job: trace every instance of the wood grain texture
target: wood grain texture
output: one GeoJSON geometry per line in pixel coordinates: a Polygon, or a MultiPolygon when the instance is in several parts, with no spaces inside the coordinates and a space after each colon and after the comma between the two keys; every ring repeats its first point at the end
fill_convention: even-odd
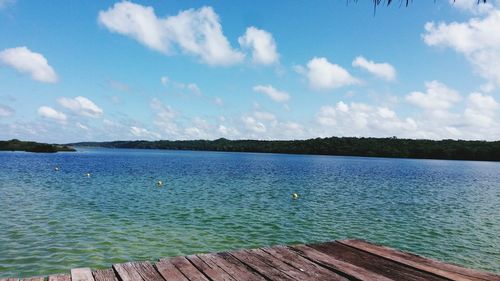
{"type": "Polygon", "coordinates": [[[297,245],[289,248],[297,252],[301,255],[334,271],[341,275],[347,275],[351,278],[349,279],[354,278],[360,280],[387,281],[392,280],[396,280],[375,273],[360,267],[356,266],[333,257],[309,247],[304,245],[297,245]]]}
{"type": "Polygon", "coordinates": [[[269,279],[274,280],[295,280],[294,278],[286,274],[280,270],[273,267],[262,261],[258,258],[246,251],[239,251],[235,252],[231,252],[230,254],[237,259],[249,267],[258,272],[263,276],[265,276],[269,279]]]}
{"type": "Polygon", "coordinates": [[[164,281],[164,279],[157,270],[153,266],[150,262],[130,262],[126,263],[118,264],[113,265],[113,267],[122,281],[164,281]]]}
{"type": "Polygon", "coordinates": [[[71,269],[71,280],[74,281],[94,281],[94,279],[91,271],[90,268],[73,268],[75,269],[71,269]]]}
{"type": "Polygon", "coordinates": [[[339,275],[334,272],[323,267],[303,257],[287,248],[283,246],[264,248],[262,250],[270,254],[284,262],[304,272],[310,276],[311,280],[322,280],[345,281],[350,281],[346,277],[339,275]]]}
{"type": "Polygon", "coordinates": [[[155,264],[155,268],[156,267],[158,271],[166,281],[188,281],[190,280],[186,278],[183,273],[176,268],[169,260],[163,259],[165,260],[161,260],[155,264]]]}
{"type": "Polygon", "coordinates": [[[357,249],[343,245],[337,242],[330,243],[325,243],[310,245],[308,246],[322,252],[348,263],[361,267],[365,269],[392,279],[398,280],[415,281],[446,281],[446,278],[437,276],[433,274],[410,267],[403,265],[357,249]]]}
{"type": "Polygon", "coordinates": [[[262,281],[267,280],[249,267],[245,265],[230,255],[226,253],[220,253],[218,254],[211,254],[199,255],[203,260],[208,259],[215,263],[233,277],[237,280],[241,280],[262,281]]]}
{"type": "Polygon", "coordinates": [[[179,271],[183,273],[183,274],[188,280],[193,281],[209,281],[209,279],[184,257],[177,257],[169,260],[179,271]]]}
{"type": "Polygon", "coordinates": [[[113,269],[103,269],[94,271],[93,270],[93,274],[95,281],[118,281],[118,278],[117,278],[113,269]]]}
{"type": "Polygon", "coordinates": [[[453,280],[461,281],[476,280],[500,281],[500,276],[490,273],[483,272],[450,264],[448,264],[416,255],[402,252],[391,248],[376,245],[360,240],[341,240],[339,243],[364,251],[368,252],[393,261],[424,271],[453,280]]]}
{"type": "Polygon", "coordinates": [[[237,281],[233,277],[226,272],[215,263],[209,259],[203,260],[199,256],[195,255],[191,255],[186,257],[199,271],[203,273],[207,276],[212,280],[229,281],[237,281]]]}
{"type": "Polygon", "coordinates": [[[57,274],[55,275],[51,275],[48,277],[48,281],[71,281],[71,276],[68,274],[57,274]]]}

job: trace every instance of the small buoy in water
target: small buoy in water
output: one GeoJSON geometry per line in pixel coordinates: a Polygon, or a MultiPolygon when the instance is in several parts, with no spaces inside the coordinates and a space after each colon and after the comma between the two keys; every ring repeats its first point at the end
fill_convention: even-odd
{"type": "Polygon", "coordinates": [[[90,177],[91,175],[90,171],[89,173],[88,171],[85,175],[86,177],[90,177]]]}
{"type": "Polygon", "coordinates": [[[57,166],[55,166],[54,169],[54,171],[58,171],[61,169],[57,166]]]}
{"type": "Polygon", "coordinates": [[[159,187],[162,187],[164,183],[162,182],[164,181],[158,180],[156,184],[158,188],[159,187]]]}
{"type": "Polygon", "coordinates": [[[300,196],[296,193],[292,193],[292,198],[294,199],[298,199],[299,197],[300,196]]]}

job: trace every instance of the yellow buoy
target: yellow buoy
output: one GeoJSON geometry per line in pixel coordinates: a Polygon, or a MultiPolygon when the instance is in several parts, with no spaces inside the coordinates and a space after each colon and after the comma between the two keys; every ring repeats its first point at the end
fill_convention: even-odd
{"type": "Polygon", "coordinates": [[[298,199],[299,197],[300,196],[296,193],[292,193],[292,198],[294,199],[298,199]]]}
{"type": "Polygon", "coordinates": [[[163,181],[159,180],[158,180],[156,184],[158,188],[159,187],[162,187],[164,185],[163,181]]]}

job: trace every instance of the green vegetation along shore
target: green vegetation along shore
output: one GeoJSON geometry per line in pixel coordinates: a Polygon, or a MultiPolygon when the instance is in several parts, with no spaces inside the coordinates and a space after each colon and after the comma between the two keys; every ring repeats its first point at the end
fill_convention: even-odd
{"type": "Polygon", "coordinates": [[[500,141],[489,142],[485,141],[441,140],[421,140],[390,138],[378,138],[331,137],[303,140],[275,141],[253,140],[229,140],[223,138],[211,141],[201,140],[169,141],[165,140],[155,141],[124,141],[102,142],[85,142],[68,144],[74,146],[82,146],[116,148],[159,149],[182,150],[196,150],[242,152],[286,153],[293,154],[305,154],[330,155],[380,157],[409,158],[467,160],[500,161],[500,141]]]}
{"type": "Polygon", "coordinates": [[[28,152],[47,153],[53,153],[61,151],[75,151],[75,149],[65,145],[57,145],[51,144],[41,143],[26,141],[22,141],[15,139],[7,141],[0,141],[0,151],[24,151],[28,152]]]}

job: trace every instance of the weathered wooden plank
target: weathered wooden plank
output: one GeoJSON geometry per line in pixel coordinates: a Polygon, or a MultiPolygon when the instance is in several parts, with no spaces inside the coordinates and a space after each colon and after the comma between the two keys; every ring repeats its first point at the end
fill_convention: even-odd
{"type": "Polygon", "coordinates": [[[208,281],[209,279],[184,257],[176,257],[168,260],[178,269],[182,272],[184,276],[186,276],[188,280],[193,281],[208,281]]]}
{"type": "Polygon", "coordinates": [[[491,273],[483,272],[437,261],[412,254],[406,253],[390,248],[372,244],[359,240],[343,240],[338,242],[373,254],[408,266],[453,280],[481,280],[500,281],[500,276],[491,273]]]}
{"type": "Polygon", "coordinates": [[[74,281],[94,281],[94,279],[91,271],[90,268],[73,268],[75,269],[71,269],[71,280],[74,281]]]}
{"type": "Polygon", "coordinates": [[[231,252],[230,254],[237,259],[262,275],[267,277],[268,279],[275,280],[295,280],[294,278],[275,268],[269,265],[262,261],[258,258],[246,251],[238,251],[236,252],[231,252]]]}
{"type": "Polygon", "coordinates": [[[71,276],[68,274],[57,274],[55,275],[51,275],[48,277],[48,281],[71,281],[71,276]]]}
{"type": "Polygon", "coordinates": [[[166,281],[189,281],[182,273],[182,272],[177,269],[169,260],[162,260],[158,262],[155,265],[158,271],[166,281]]]}
{"type": "Polygon", "coordinates": [[[309,275],[303,271],[287,264],[266,252],[260,249],[247,250],[247,251],[260,259],[267,264],[275,268],[280,270],[286,274],[294,279],[299,280],[306,280],[311,279],[309,275]]]}
{"type": "Polygon", "coordinates": [[[141,276],[140,275],[135,269],[131,261],[127,263],[117,264],[113,264],[113,269],[116,271],[119,278],[124,281],[138,281],[142,280],[141,276]]]}
{"type": "Polygon", "coordinates": [[[339,275],[333,271],[327,269],[303,257],[287,248],[283,246],[275,246],[277,247],[262,248],[262,250],[270,254],[284,262],[304,272],[310,276],[312,280],[323,280],[346,281],[350,281],[346,277],[339,275]]]}
{"type": "Polygon", "coordinates": [[[199,257],[195,255],[191,255],[186,257],[196,268],[207,276],[212,280],[231,281],[237,281],[233,278],[221,268],[219,267],[214,263],[208,260],[206,261],[203,260],[199,257]]]}
{"type": "Polygon", "coordinates": [[[115,269],[122,281],[141,281],[139,280],[148,281],[164,281],[163,277],[157,272],[150,262],[129,262],[127,263],[117,264],[113,265],[114,270],[115,269]]]}
{"type": "Polygon", "coordinates": [[[380,275],[362,268],[340,260],[334,257],[330,256],[326,254],[304,245],[290,247],[290,248],[305,257],[338,273],[338,274],[350,276],[350,278],[355,278],[359,280],[363,280],[384,281],[395,280],[390,278],[380,275]]]}
{"type": "Polygon", "coordinates": [[[95,281],[118,281],[118,279],[116,275],[115,274],[114,270],[110,268],[111,269],[103,269],[94,271],[93,274],[95,281]]]}
{"type": "Polygon", "coordinates": [[[325,243],[309,245],[308,246],[326,254],[333,256],[345,262],[361,267],[365,269],[392,279],[412,281],[442,281],[449,280],[411,267],[406,266],[354,248],[335,242],[331,243],[325,243]]]}
{"type": "Polygon", "coordinates": [[[230,275],[237,280],[263,281],[267,280],[249,267],[245,265],[230,255],[226,253],[221,253],[217,254],[209,254],[199,255],[203,260],[208,259],[215,263],[220,267],[224,269],[230,275]]]}

